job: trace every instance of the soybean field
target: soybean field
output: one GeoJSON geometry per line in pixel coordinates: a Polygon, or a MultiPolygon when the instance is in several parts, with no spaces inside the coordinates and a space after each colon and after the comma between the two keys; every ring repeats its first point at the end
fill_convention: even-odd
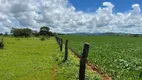
{"type": "Polygon", "coordinates": [[[86,42],[90,43],[91,48],[90,49],[88,57],[88,59],[91,63],[99,68],[102,72],[106,73],[111,76],[113,80],[142,80],[142,37],[138,37],[114,36],[90,36],[72,35],[59,35],[59,37],[64,39],[65,40],[69,40],[69,47],[75,51],[78,55],[81,55],[82,48],[84,43],[86,42]]]}

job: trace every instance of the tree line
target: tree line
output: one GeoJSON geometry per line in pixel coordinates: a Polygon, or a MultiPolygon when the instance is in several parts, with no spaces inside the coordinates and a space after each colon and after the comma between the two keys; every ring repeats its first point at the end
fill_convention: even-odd
{"type": "Polygon", "coordinates": [[[32,35],[37,37],[38,36],[53,36],[56,34],[52,32],[51,32],[49,27],[44,26],[42,27],[41,27],[39,32],[37,31],[32,30],[28,28],[13,28],[12,27],[11,32],[14,37],[28,37],[32,36],[32,35]]]}

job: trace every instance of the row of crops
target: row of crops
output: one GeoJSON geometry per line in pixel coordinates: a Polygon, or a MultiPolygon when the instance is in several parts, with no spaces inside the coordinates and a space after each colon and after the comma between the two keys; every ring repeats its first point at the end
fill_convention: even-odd
{"type": "Polygon", "coordinates": [[[112,36],[85,36],[67,35],[62,35],[61,38],[69,40],[69,44],[70,48],[71,48],[76,51],[80,56],[82,52],[82,49],[84,42],[89,42],[91,46],[88,57],[88,60],[92,63],[97,66],[104,72],[111,76],[113,80],[142,80],[142,37],[130,37],[112,36]]]}

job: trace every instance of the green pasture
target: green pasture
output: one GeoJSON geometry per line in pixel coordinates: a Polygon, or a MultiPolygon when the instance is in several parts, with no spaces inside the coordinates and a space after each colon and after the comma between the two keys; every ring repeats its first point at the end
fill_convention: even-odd
{"type": "MultiPolygon", "coordinates": [[[[5,45],[4,49],[0,49],[0,80],[78,80],[79,61],[79,59],[78,59],[74,56],[73,55],[71,51],[69,51],[69,60],[65,62],[62,62],[64,55],[64,51],[62,52],[59,51],[59,48],[54,38],[49,38],[44,41],[41,41],[40,38],[30,37],[32,38],[18,38],[8,37],[4,37],[4,43],[5,45]]],[[[89,80],[100,80],[101,78],[100,76],[88,69],[86,71],[86,79],[89,80]]],[[[1,36],[0,38],[2,38],[1,36]]]]}

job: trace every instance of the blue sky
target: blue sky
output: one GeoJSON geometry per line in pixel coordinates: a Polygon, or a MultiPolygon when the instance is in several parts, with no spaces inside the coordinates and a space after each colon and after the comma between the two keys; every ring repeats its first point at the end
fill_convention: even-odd
{"type": "MultiPolygon", "coordinates": [[[[69,0],[70,3],[75,7],[77,11],[92,12],[96,11],[99,7],[101,7],[103,2],[111,2],[114,6],[115,4],[114,10],[113,8],[114,12],[125,12],[132,9],[132,7],[131,9],[132,4],[137,4],[142,5],[142,0],[69,0]]],[[[139,7],[142,8],[142,6],[139,7]]]]}

